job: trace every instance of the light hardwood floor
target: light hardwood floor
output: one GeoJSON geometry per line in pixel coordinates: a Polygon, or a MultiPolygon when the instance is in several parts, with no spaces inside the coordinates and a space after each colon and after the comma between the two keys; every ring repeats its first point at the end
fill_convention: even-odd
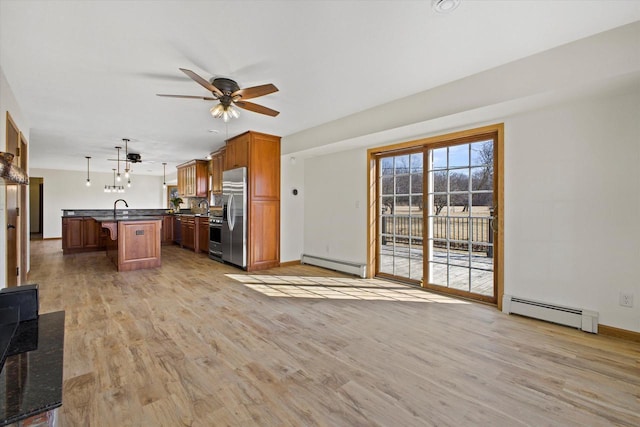
{"type": "Polygon", "coordinates": [[[525,426],[640,426],[640,344],[589,334],[569,328],[500,313],[490,306],[461,301],[389,282],[357,279],[309,266],[293,266],[250,275],[178,247],[162,247],[162,268],[118,273],[102,252],[62,256],[60,241],[33,241],[30,282],[40,284],[41,312],[66,310],[66,323],[63,404],[60,415],[63,426],[525,426]]]}

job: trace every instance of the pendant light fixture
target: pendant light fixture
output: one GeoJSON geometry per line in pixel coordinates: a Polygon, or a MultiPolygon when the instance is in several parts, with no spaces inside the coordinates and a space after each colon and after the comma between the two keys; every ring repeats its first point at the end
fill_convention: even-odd
{"type": "Polygon", "coordinates": [[[105,185],[104,192],[109,193],[122,193],[125,191],[123,186],[119,185],[116,185],[116,170],[117,169],[113,168],[113,185],[105,185]]]}
{"type": "MultiPolygon", "coordinates": [[[[128,145],[129,139],[123,138],[123,140],[125,144],[125,178],[129,179],[130,175],[129,159],[128,152],[128,145]]],[[[130,179],[128,182],[128,186],[130,186],[130,179]]]]}
{"type": "Polygon", "coordinates": [[[91,186],[91,184],[89,172],[89,162],[91,158],[90,156],[85,156],[85,157],[87,160],[87,174],[86,185],[87,187],[91,186]]]}
{"type": "Polygon", "coordinates": [[[166,162],[163,162],[163,189],[165,189],[167,188],[166,183],[166,162]]]}
{"type": "Polygon", "coordinates": [[[117,174],[116,179],[119,183],[121,180],[121,178],[119,166],[120,156],[119,158],[120,149],[123,147],[118,146],[114,147],[117,149],[117,174]]]}

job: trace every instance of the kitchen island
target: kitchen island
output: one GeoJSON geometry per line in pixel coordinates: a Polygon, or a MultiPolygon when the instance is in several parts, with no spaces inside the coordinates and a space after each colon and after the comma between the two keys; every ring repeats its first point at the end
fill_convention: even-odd
{"type": "Polygon", "coordinates": [[[112,215],[108,216],[96,216],[92,218],[110,233],[106,243],[106,254],[115,265],[118,271],[128,271],[160,267],[161,263],[161,239],[162,217],[142,216],[112,215]]]}

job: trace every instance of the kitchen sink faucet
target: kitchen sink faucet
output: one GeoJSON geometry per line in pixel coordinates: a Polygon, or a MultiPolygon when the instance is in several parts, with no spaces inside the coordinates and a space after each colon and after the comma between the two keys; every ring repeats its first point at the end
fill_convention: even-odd
{"type": "Polygon", "coordinates": [[[209,211],[210,206],[209,203],[205,198],[198,203],[198,208],[200,208],[203,202],[206,204],[206,211],[205,211],[208,215],[209,211]]]}
{"type": "Polygon", "coordinates": [[[125,205],[128,209],[128,205],[127,202],[123,199],[117,199],[114,203],[113,213],[115,218],[117,214],[116,211],[116,206],[119,201],[125,202],[124,203],[125,205]]]}

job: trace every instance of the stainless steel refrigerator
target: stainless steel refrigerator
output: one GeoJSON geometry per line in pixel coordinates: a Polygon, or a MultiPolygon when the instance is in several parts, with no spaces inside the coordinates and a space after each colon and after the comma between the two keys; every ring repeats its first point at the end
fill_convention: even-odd
{"type": "Polygon", "coordinates": [[[243,167],[235,169],[223,171],[223,222],[221,238],[222,248],[222,256],[223,260],[246,270],[247,262],[247,191],[247,168],[243,167]]]}

